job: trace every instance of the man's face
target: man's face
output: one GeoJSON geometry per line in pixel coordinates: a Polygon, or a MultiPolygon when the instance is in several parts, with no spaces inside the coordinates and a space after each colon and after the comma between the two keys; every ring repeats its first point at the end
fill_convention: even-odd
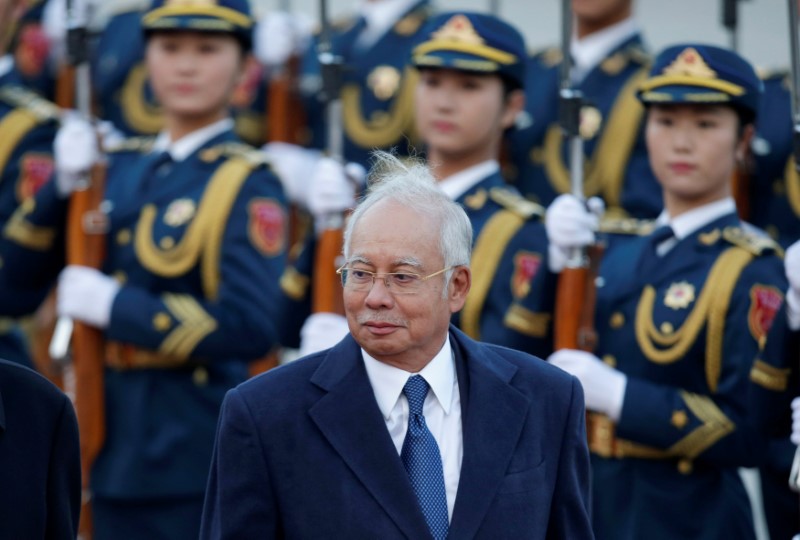
{"type": "MultiPolygon", "coordinates": [[[[437,275],[422,283],[421,289],[413,294],[398,294],[388,289],[380,275],[369,291],[354,291],[344,287],[344,304],[350,332],[356,340],[372,357],[391,365],[414,372],[420,369],[438,353],[445,341],[451,314],[462,307],[469,279],[464,291],[453,283],[463,279],[466,268],[459,268],[457,277],[446,283],[444,274],[437,275]]],[[[425,276],[441,270],[445,265],[439,244],[439,225],[434,219],[391,200],[385,200],[378,203],[364,214],[356,224],[350,242],[350,254],[347,267],[380,273],[403,272],[425,276]]]]}

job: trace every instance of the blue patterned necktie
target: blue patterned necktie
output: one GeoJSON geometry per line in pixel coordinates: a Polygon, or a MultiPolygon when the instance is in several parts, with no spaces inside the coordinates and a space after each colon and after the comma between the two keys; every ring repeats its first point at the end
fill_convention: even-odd
{"type": "Polygon", "coordinates": [[[449,525],[448,518],[448,511],[441,456],[436,441],[427,427],[423,413],[423,404],[429,388],[424,378],[415,374],[409,378],[403,389],[409,404],[409,418],[408,429],[401,452],[401,457],[426,521],[434,539],[441,540],[447,537],[449,525]]]}

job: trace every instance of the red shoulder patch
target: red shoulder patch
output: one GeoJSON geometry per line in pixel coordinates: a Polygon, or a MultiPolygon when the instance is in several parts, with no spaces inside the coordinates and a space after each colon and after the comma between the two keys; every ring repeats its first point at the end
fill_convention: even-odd
{"type": "Polygon", "coordinates": [[[541,256],[536,253],[525,251],[518,251],[514,257],[514,271],[511,280],[511,286],[512,292],[515,298],[524,298],[530,292],[530,285],[534,277],[537,273],[541,265],[541,256]]]}
{"type": "Polygon", "coordinates": [[[777,288],[771,286],[759,285],[754,285],[750,291],[751,302],[748,317],[748,324],[752,335],[759,344],[765,339],[775,317],[783,302],[783,293],[777,288]]]}
{"type": "Polygon", "coordinates": [[[40,153],[26,153],[21,158],[19,162],[20,173],[17,185],[17,194],[18,200],[23,201],[34,196],[38,191],[49,179],[53,173],[54,169],[54,165],[52,157],[48,154],[40,153]]]}
{"type": "Polygon", "coordinates": [[[273,199],[261,198],[255,198],[249,202],[248,211],[249,216],[248,231],[251,242],[258,251],[267,256],[276,256],[284,250],[286,233],[286,216],[284,210],[278,202],[273,199]]]}

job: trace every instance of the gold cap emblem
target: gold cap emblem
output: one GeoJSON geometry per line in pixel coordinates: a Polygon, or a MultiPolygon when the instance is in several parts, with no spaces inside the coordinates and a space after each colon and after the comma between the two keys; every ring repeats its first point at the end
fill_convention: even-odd
{"type": "Polygon", "coordinates": [[[468,43],[479,45],[485,42],[476,31],[467,17],[462,14],[458,14],[449,19],[443,27],[431,34],[431,40],[444,40],[457,42],[468,43]]]}
{"type": "Polygon", "coordinates": [[[717,73],[708,66],[696,49],[689,47],[681,52],[673,62],[663,70],[663,74],[689,76],[693,77],[714,79],[717,78],[717,73]]]}

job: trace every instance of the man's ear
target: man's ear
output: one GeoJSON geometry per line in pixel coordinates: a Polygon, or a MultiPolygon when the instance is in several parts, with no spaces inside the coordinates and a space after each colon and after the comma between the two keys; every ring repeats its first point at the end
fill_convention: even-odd
{"type": "Polygon", "coordinates": [[[518,115],[524,110],[525,104],[525,94],[522,89],[510,91],[505,100],[505,105],[501,121],[504,130],[513,126],[518,115]]]}
{"type": "Polygon", "coordinates": [[[468,266],[457,266],[454,270],[448,285],[448,301],[450,305],[451,313],[459,312],[463,307],[467,296],[471,287],[471,272],[468,266]]]}

